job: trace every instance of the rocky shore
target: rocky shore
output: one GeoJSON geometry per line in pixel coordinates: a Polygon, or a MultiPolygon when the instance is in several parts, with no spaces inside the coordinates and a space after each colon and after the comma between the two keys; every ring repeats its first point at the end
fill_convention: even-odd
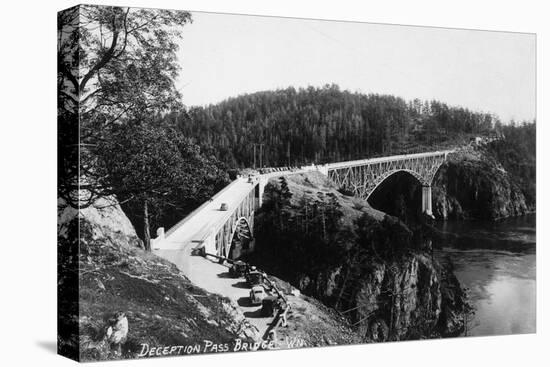
{"type": "Polygon", "coordinates": [[[526,200],[526,196],[517,183],[517,178],[507,171],[499,161],[498,157],[491,150],[489,145],[481,147],[469,147],[450,155],[448,160],[440,169],[434,180],[432,187],[433,213],[437,219],[453,219],[492,220],[521,215],[534,211],[534,203],[530,203],[526,200]]]}

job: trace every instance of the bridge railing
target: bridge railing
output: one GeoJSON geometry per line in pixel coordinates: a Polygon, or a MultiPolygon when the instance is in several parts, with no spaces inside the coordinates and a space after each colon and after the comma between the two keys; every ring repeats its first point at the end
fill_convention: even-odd
{"type": "MultiPolygon", "coordinates": [[[[294,174],[298,174],[317,170],[317,166],[312,165],[310,166],[304,166],[297,169],[283,171],[279,171],[253,176],[250,190],[240,198],[237,201],[241,203],[260,182],[260,180],[268,180],[276,177],[294,174]]],[[[193,239],[193,242],[201,243],[206,241],[210,238],[215,238],[219,232],[220,232],[238,209],[239,204],[227,211],[220,221],[201,236],[193,239]]],[[[177,228],[185,223],[187,218],[186,218],[177,225],[171,228],[169,232],[167,232],[167,236],[174,232],[177,228]]],[[[203,209],[209,203],[207,202],[198,208],[187,217],[191,217],[195,213],[203,209]]],[[[212,198],[214,199],[230,188],[230,184],[212,198]]],[[[232,182],[232,184],[236,183],[240,179],[245,179],[241,177],[232,182]]]]}
{"type": "MultiPolygon", "coordinates": [[[[304,173],[324,169],[332,170],[340,168],[364,165],[387,162],[398,160],[412,159],[444,155],[454,152],[454,150],[439,151],[426,153],[421,153],[398,155],[376,158],[331,163],[319,166],[313,165],[303,166],[289,170],[272,172],[254,176],[255,179],[267,179],[288,175],[304,173]]],[[[179,228],[207,206],[212,201],[217,199],[243,178],[242,177],[234,180],[217,193],[210,199],[206,201],[180,221],[164,233],[164,239],[173,234],[179,228]]],[[[222,228],[225,223],[231,216],[234,211],[228,211],[227,216],[223,220],[222,224],[215,227],[212,231],[216,233],[222,228]]],[[[253,186],[257,184],[256,182],[253,186]]]]}
{"type": "MultiPolygon", "coordinates": [[[[241,176],[227,185],[221,190],[190,213],[184,218],[167,230],[164,235],[164,239],[168,238],[171,235],[175,232],[183,225],[191,219],[198,213],[208,206],[210,202],[217,199],[234,186],[238,183],[238,181],[243,179],[241,176]]],[[[306,167],[302,167],[298,169],[289,171],[280,171],[263,174],[254,176],[256,179],[261,178],[267,179],[283,175],[303,173],[304,172],[310,171],[315,168],[308,166],[306,167]]],[[[223,224],[218,228],[212,229],[217,233],[223,226],[223,224]]],[[[228,216],[224,218],[224,222],[231,217],[232,210],[228,216]]],[[[254,185],[254,188],[257,184],[257,181],[254,185]]],[[[208,234],[205,238],[209,238],[208,234]]]]}
{"type": "MultiPolygon", "coordinates": [[[[255,181],[250,185],[250,190],[243,194],[241,198],[238,199],[239,204],[234,206],[231,210],[226,211],[219,222],[205,233],[202,237],[198,238],[194,238],[193,241],[198,242],[205,242],[208,238],[216,236],[220,230],[222,230],[225,225],[239,208],[241,202],[246,199],[247,196],[250,195],[250,191],[253,191],[259,183],[259,181],[255,181]]],[[[238,181],[240,179],[236,179],[233,183],[238,181]]],[[[224,190],[228,188],[227,185],[224,190]]]]}
{"type": "Polygon", "coordinates": [[[346,167],[364,165],[389,162],[398,160],[413,159],[417,159],[429,157],[446,155],[455,151],[453,150],[448,150],[444,151],[440,151],[425,153],[406,154],[402,155],[396,155],[385,157],[374,158],[358,160],[340,162],[332,163],[327,164],[328,169],[336,169],[346,167]]]}
{"type": "Polygon", "coordinates": [[[177,223],[168,230],[165,235],[167,237],[174,233],[176,230],[188,221],[195,215],[205,208],[212,201],[217,199],[237,183],[239,179],[235,179],[230,183],[209,199],[207,200],[197,208],[190,213],[184,218],[177,223]]]}

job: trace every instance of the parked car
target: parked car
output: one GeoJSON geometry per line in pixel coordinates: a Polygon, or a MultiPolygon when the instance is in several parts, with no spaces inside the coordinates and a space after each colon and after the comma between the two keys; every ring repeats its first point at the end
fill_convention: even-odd
{"type": "Polygon", "coordinates": [[[191,255],[194,256],[201,256],[205,257],[206,256],[206,252],[205,247],[201,245],[200,247],[196,247],[191,250],[191,255]]]}
{"type": "Polygon", "coordinates": [[[230,266],[229,271],[230,276],[234,278],[240,277],[246,274],[248,266],[245,262],[238,260],[237,260],[230,266]]]}
{"type": "Polygon", "coordinates": [[[228,210],[228,206],[227,203],[222,203],[220,207],[220,211],[226,211],[228,210]]]}
{"type": "Polygon", "coordinates": [[[246,280],[251,288],[255,286],[260,285],[263,283],[263,274],[257,270],[253,270],[248,272],[245,276],[246,280]]]}
{"type": "Polygon", "coordinates": [[[250,303],[253,305],[261,305],[263,300],[267,295],[263,286],[259,285],[258,286],[254,286],[250,291],[250,303]]]}
{"type": "Polygon", "coordinates": [[[262,299],[262,305],[261,312],[264,317],[271,317],[275,315],[275,314],[278,310],[280,306],[280,304],[278,298],[274,296],[267,296],[262,299]]]}

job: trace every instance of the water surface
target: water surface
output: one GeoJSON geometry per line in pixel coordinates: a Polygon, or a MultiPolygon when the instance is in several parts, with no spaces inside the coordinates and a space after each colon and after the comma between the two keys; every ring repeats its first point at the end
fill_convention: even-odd
{"type": "Polygon", "coordinates": [[[445,233],[444,239],[438,241],[436,255],[440,259],[449,256],[455,265],[455,274],[464,286],[468,288],[471,302],[476,310],[468,328],[467,335],[497,335],[527,333],[534,333],[536,329],[536,248],[535,214],[496,222],[448,222],[439,224],[438,228],[445,233]]]}

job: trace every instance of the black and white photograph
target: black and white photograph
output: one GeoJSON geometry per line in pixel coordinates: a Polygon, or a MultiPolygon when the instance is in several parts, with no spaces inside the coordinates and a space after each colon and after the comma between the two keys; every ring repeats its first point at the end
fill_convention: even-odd
{"type": "Polygon", "coordinates": [[[394,342],[530,334],[537,333],[536,215],[537,83],[536,65],[537,37],[535,33],[450,28],[104,5],[79,5],[57,12],[57,353],[81,362],[265,351],[394,342]]]}

